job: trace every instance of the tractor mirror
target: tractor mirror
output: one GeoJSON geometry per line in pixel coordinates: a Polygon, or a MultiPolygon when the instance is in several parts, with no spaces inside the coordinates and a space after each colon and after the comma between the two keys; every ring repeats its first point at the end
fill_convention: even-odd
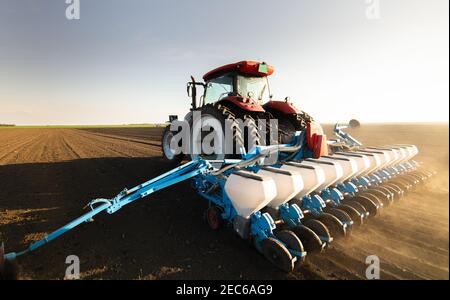
{"type": "Polygon", "coordinates": [[[187,86],[187,93],[188,97],[191,97],[191,93],[192,87],[189,83],[187,86]]]}
{"type": "Polygon", "coordinates": [[[350,128],[354,129],[360,127],[360,125],[361,125],[359,121],[355,119],[351,119],[353,120],[350,120],[349,125],[350,128]]]}

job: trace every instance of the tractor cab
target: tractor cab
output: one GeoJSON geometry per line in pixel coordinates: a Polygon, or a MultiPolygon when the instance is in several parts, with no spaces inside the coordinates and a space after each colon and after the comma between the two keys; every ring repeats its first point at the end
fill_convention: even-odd
{"type": "Polygon", "coordinates": [[[192,99],[192,109],[200,108],[206,105],[224,101],[228,101],[241,108],[248,111],[264,111],[261,104],[269,102],[271,97],[268,76],[272,75],[275,69],[263,62],[242,61],[237,63],[227,65],[214,69],[203,76],[204,83],[198,83],[192,77],[192,82],[188,82],[188,92],[192,99]],[[205,90],[198,103],[196,97],[196,86],[202,86],[205,90]]]}
{"type": "MultiPolygon", "coordinates": [[[[272,99],[268,79],[274,72],[274,68],[264,62],[248,61],[241,61],[216,68],[203,76],[203,82],[197,82],[193,76],[187,86],[188,96],[192,98],[191,111],[184,118],[190,125],[193,133],[189,142],[192,149],[194,145],[203,145],[205,140],[210,140],[209,133],[214,139],[214,148],[213,155],[205,155],[210,152],[195,148],[202,157],[212,160],[219,160],[224,157],[231,158],[241,157],[255,145],[271,145],[275,143],[290,144],[298,132],[304,132],[306,136],[305,141],[306,147],[304,157],[318,158],[328,154],[327,139],[320,125],[314,122],[310,116],[296,107],[288,98],[282,101],[276,101],[272,99]],[[226,130],[225,126],[230,126],[233,133],[232,153],[219,156],[217,152],[224,152],[226,130]],[[194,120],[194,111],[201,111],[200,119],[194,120]],[[203,87],[203,93],[197,99],[197,87],[203,87]],[[245,125],[242,131],[239,126],[241,120],[245,125]],[[277,124],[273,124],[272,120],[276,120],[277,124]],[[214,123],[217,128],[212,128],[214,123]]],[[[183,155],[174,155],[174,151],[169,146],[169,142],[175,133],[167,127],[162,141],[164,156],[170,161],[180,161],[183,155]]],[[[191,153],[192,158],[197,157],[191,153]]]]}

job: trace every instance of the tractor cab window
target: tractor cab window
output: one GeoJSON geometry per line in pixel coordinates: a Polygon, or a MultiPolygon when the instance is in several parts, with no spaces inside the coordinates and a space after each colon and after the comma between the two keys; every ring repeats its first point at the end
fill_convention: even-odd
{"type": "Polygon", "coordinates": [[[251,77],[239,75],[237,79],[237,87],[238,93],[244,97],[250,98],[257,101],[262,102],[266,102],[270,99],[270,95],[268,81],[267,77],[251,77]]]}
{"type": "Polygon", "coordinates": [[[209,80],[206,84],[206,90],[204,100],[204,104],[214,103],[223,98],[228,96],[229,94],[233,92],[233,77],[230,75],[225,75],[220,77],[209,80]]]}

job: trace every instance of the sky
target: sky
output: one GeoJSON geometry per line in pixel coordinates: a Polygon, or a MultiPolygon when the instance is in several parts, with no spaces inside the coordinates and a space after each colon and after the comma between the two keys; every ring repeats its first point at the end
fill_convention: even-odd
{"type": "Polygon", "coordinates": [[[199,80],[208,71],[221,65],[244,60],[265,61],[276,68],[270,79],[273,98],[281,100],[288,96],[300,108],[308,112],[320,122],[336,122],[356,118],[363,122],[419,122],[448,121],[449,77],[449,4],[448,0],[237,0],[218,1],[202,0],[80,0],[80,20],[66,19],[66,0],[0,0],[0,122],[21,125],[126,124],[165,122],[172,113],[183,117],[189,110],[190,101],[186,94],[186,83],[192,74],[199,80]]]}

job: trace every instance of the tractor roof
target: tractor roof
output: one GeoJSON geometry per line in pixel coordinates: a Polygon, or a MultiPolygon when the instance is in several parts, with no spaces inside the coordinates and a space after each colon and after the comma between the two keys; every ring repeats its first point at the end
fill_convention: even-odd
{"type": "Polygon", "coordinates": [[[206,81],[216,78],[226,73],[235,71],[241,74],[246,75],[257,77],[264,77],[272,75],[274,71],[273,67],[268,65],[264,62],[246,61],[242,61],[233,64],[229,64],[215,69],[205,74],[202,78],[206,81]]]}

